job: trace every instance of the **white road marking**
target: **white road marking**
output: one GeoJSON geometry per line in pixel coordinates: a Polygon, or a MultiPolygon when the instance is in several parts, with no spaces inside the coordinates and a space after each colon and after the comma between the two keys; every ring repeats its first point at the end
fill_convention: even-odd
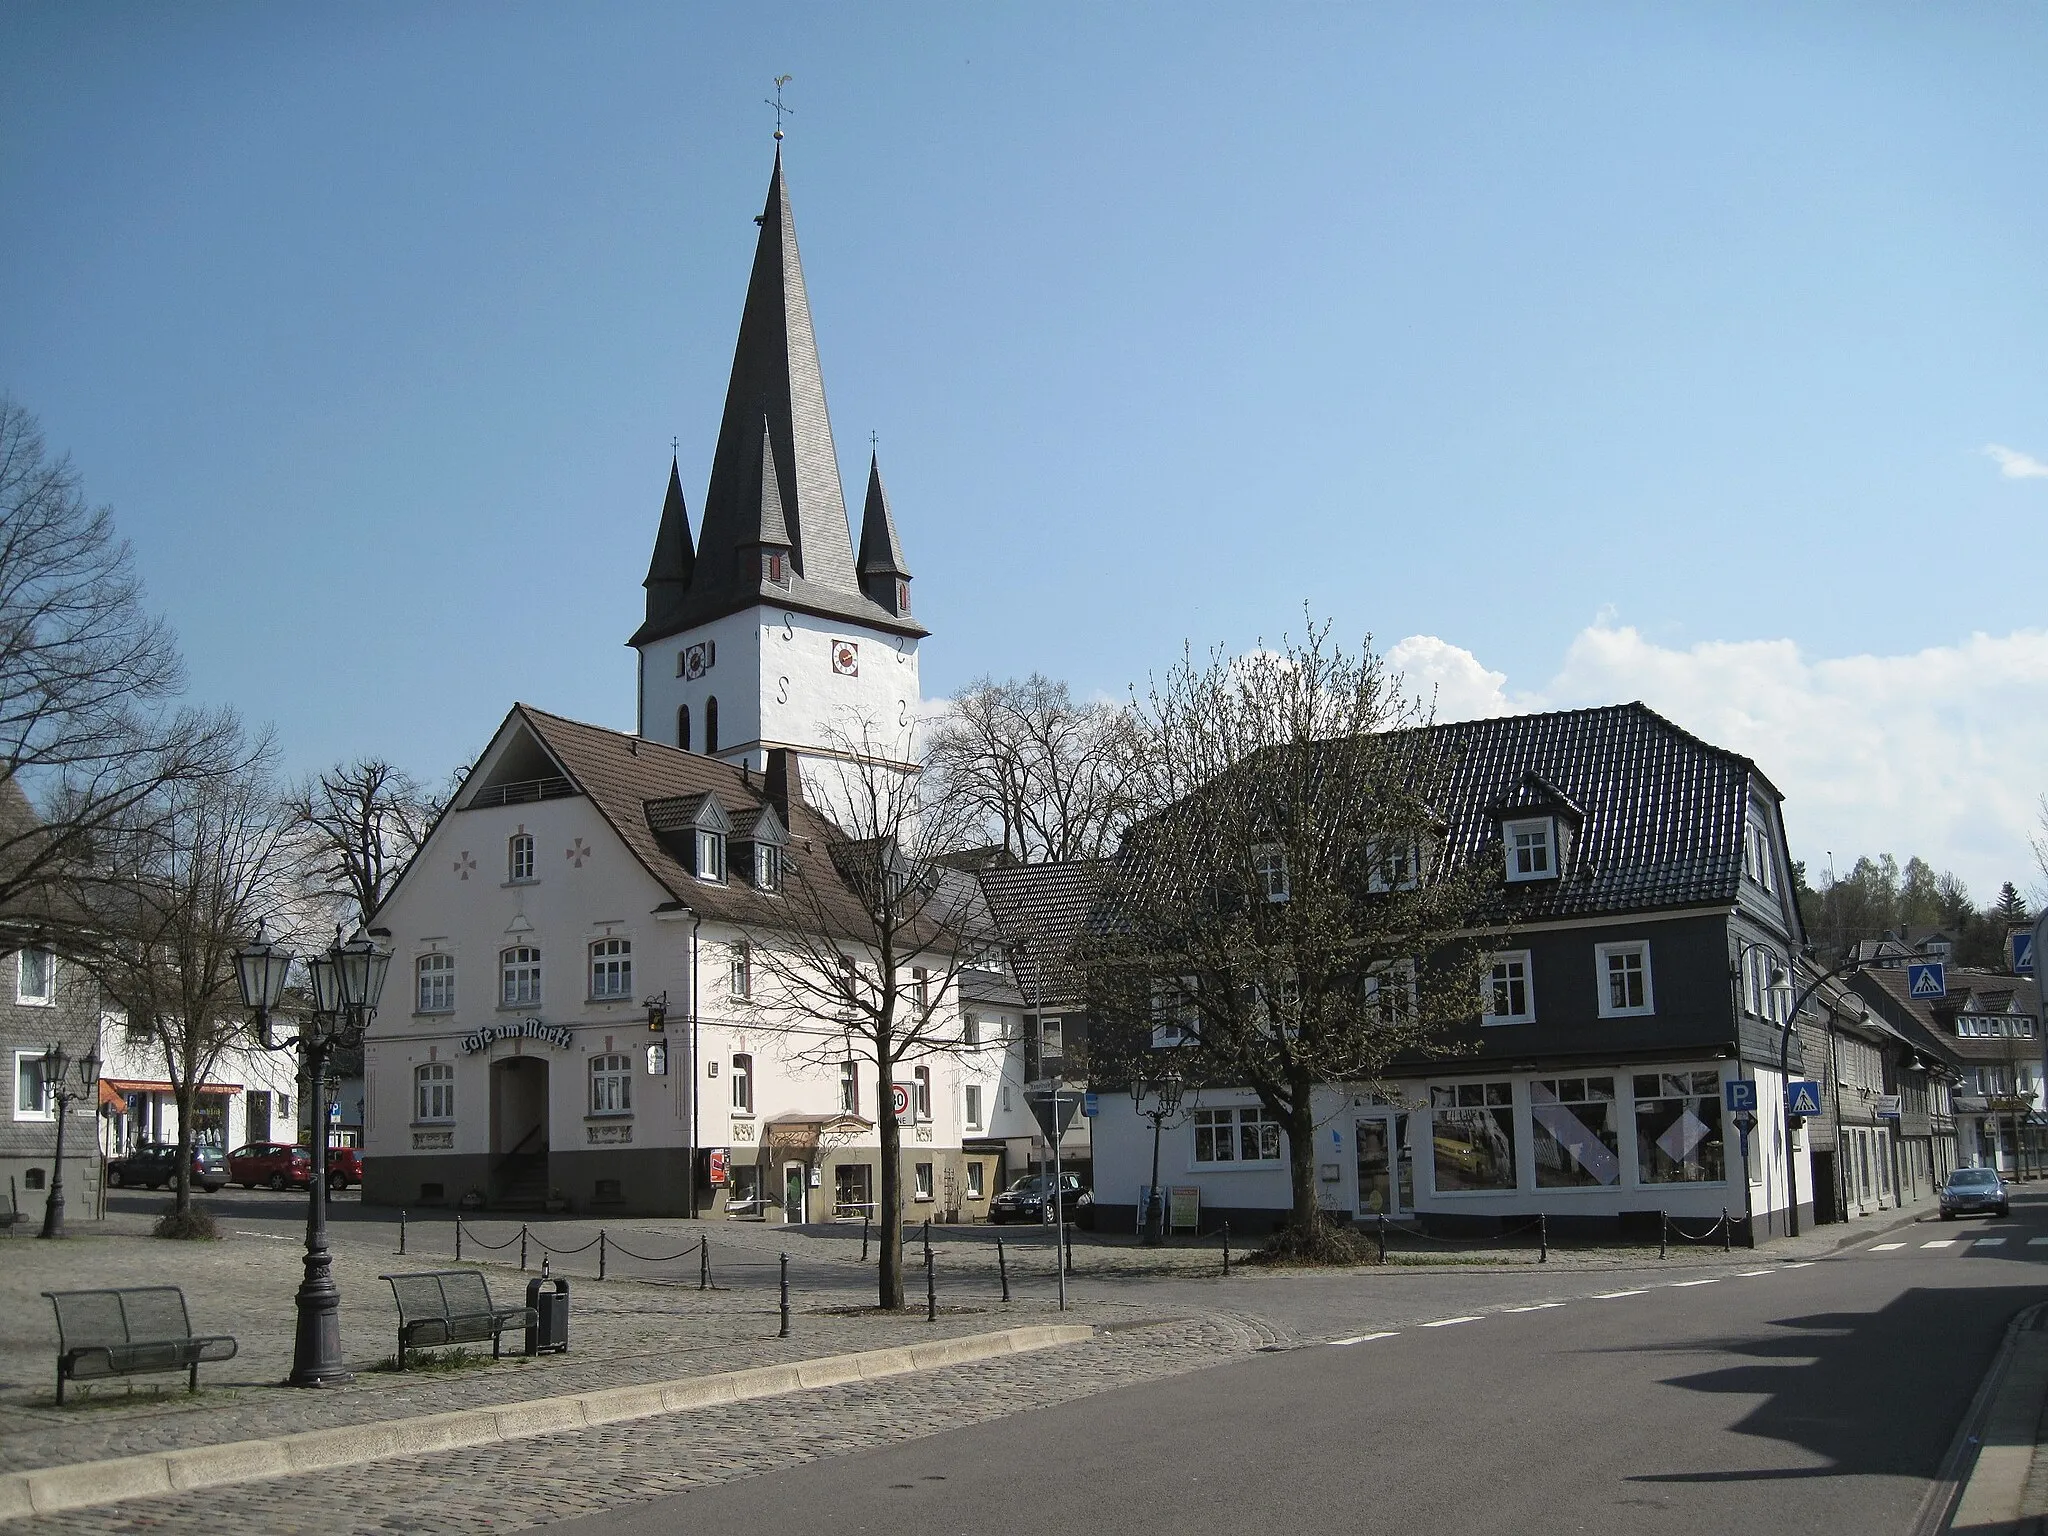
{"type": "Polygon", "coordinates": [[[1972,1246],[1977,1247],[2003,1246],[2007,1240],[2002,1237],[1992,1237],[1988,1238],[1980,1238],[1973,1241],[1972,1246]]]}
{"type": "Polygon", "coordinates": [[[2036,1237],[2028,1240],[2028,1246],[2048,1246],[2048,1237],[2036,1237]]]}
{"type": "Polygon", "coordinates": [[[1385,1338],[1397,1336],[1396,1331],[1383,1331],[1364,1335],[1354,1336],[1331,1341],[1332,1347],[1343,1347],[1385,1338]]]}
{"type": "Polygon", "coordinates": [[[1957,1239],[1940,1239],[1926,1242],[1921,1245],[1923,1249],[1945,1249],[1956,1245],[1957,1239]]]}
{"type": "Polygon", "coordinates": [[[1437,1328],[1481,1320],[1478,1315],[1467,1315],[1438,1320],[1421,1324],[1421,1326],[1429,1328],[1437,1328]]]}
{"type": "Polygon", "coordinates": [[[288,1237],[268,1233],[235,1229],[234,1235],[248,1236],[281,1241],[291,1241],[288,1237]]]}
{"type": "Polygon", "coordinates": [[[1618,1299],[1646,1294],[1646,1289],[1631,1289],[1605,1293],[1599,1293],[1588,1299],[1618,1299]]]}
{"type": "Polygon", "coordinates": [[[1534,1304],[1503,1309],[1507,1313],[1526,1313],[1538,1310],[1561,1308],[1567,1304],[1561,1301],[1548,1301],[1534,1304]]]}
{"type": "Polygon", "coordinates": [[[1685,1288],[1708,1285],[1708,1284],[1719,1283],[1720,1276],[1683,1282],[1673,1282],[1670,1288],[1685,1288]]]}
{"type": "Polygon", "coordinates": [[[1740,1272],[1738,1277],[1755,1277],[1768,1275],[1774,1272],[1767,1269],[1759,1269],[1750,1271],[1740,1272]]]}
{"type": "Polygon", "coordinates": [[[1785,1264],[1781,1267],[1788,1270],[1810,1267],[1814,1261],[1798,1261],[1785,1264]]]}
{"type": "Polygon", "coordinates": [[[1889,1251],[1901,1249],[1906,1246],[1902,1241],[1874,1244],[1871,1251],[1876,1252],[1889,1251]]]}

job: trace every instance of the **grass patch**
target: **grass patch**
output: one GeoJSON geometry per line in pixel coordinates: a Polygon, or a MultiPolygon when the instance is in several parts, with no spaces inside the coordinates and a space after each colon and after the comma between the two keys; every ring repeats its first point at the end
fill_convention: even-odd
{"type": "Polygon", "coordinates": [[[153,1382],[145,1386],[128,1383],[68,1384],[63,1412],[117,1410],[143,1405],[147,1406],[181,1404],[224,1406],[239,1400],[242,1394],[239,1388],[209,1388],[203,1384],[197,1393],[187,1392],[183,1382],[153,1382]]]}
{"type": "Polygon", "coordinates": [[[402,1369],[407,1373],[428,1372],[453,1372],[501,1363],[490,1356],[464,1346],[431,1350],[407,1350],[402,1368],[397,1355],[386,1356],[374,1369],[396,1373],[402,1369]]]}
{"type": "Polygon", "coordinates": [[[195,1200],[182,1213],[173,1206],[161,1215],[152,1229],[152,1235],[158,1238],[176,1240],[217,1240],[219,1235],[214,1217],[206,1206],[195,1200]]]}

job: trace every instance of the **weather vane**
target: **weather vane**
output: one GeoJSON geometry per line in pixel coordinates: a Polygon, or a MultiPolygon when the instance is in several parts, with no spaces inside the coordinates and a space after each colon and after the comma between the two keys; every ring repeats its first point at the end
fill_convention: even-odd
{"type": "Polygon", "coordinates": [[[784,74],[774,78],[775,98],[771,101],[764,99],[764,104],[769,104],[776,114],[776,128],[773,136],[778,142],[784,138],[782,122],[785,115],[793,115],[793,109],[786,107],[781,99],[784,86],[793,80],[793,75],[784,74]]]}

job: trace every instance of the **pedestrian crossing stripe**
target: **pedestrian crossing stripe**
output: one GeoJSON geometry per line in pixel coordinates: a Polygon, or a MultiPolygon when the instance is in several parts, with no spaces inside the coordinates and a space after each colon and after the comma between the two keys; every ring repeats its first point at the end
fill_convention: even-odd
{"type": "Polygon", "coordinates": [[[1888,1251],[1900,1249],[1906,1246],[1903,1241],[1875,1244],[1872,1251],[1888,1251]]]}
{"type": "Polygon", "coordinates": [[[1983,1247],[1990,1246],[2003,1246],[2006,1240],[2000,1237],[1974,1239],[1973,1246],[1983,1247]]]}
{"type": "Polygon", "coordinates": [[[1957,1239],[1942,1239],[1925,1242],[1921,1245],[1925,1249],[1945,1249],[1956,1245],[1957,1239]]]}

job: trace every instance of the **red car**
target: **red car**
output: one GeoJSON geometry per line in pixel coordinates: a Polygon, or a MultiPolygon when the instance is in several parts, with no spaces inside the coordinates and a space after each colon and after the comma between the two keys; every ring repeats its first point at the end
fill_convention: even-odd
{"type": "Polygon", "coordinates": [[[312,1163],[310,1150],[304,1147],[275,1143],[252,1143],[236,1149],[227,1156],[230,1179],[249,1189],[262,1185],[280,1191],[290,1188],[309,1188],[312,1180],[312,1163]]]}
{"type": "Polygon", "coordinates": [[[362,1163],[359,1149],[350,1146],[332,1145],[327,1148],[327,1180],[330,1191],[340,1191],[352,1186],[360,1186],[362,1179],[362,1163]]]}

